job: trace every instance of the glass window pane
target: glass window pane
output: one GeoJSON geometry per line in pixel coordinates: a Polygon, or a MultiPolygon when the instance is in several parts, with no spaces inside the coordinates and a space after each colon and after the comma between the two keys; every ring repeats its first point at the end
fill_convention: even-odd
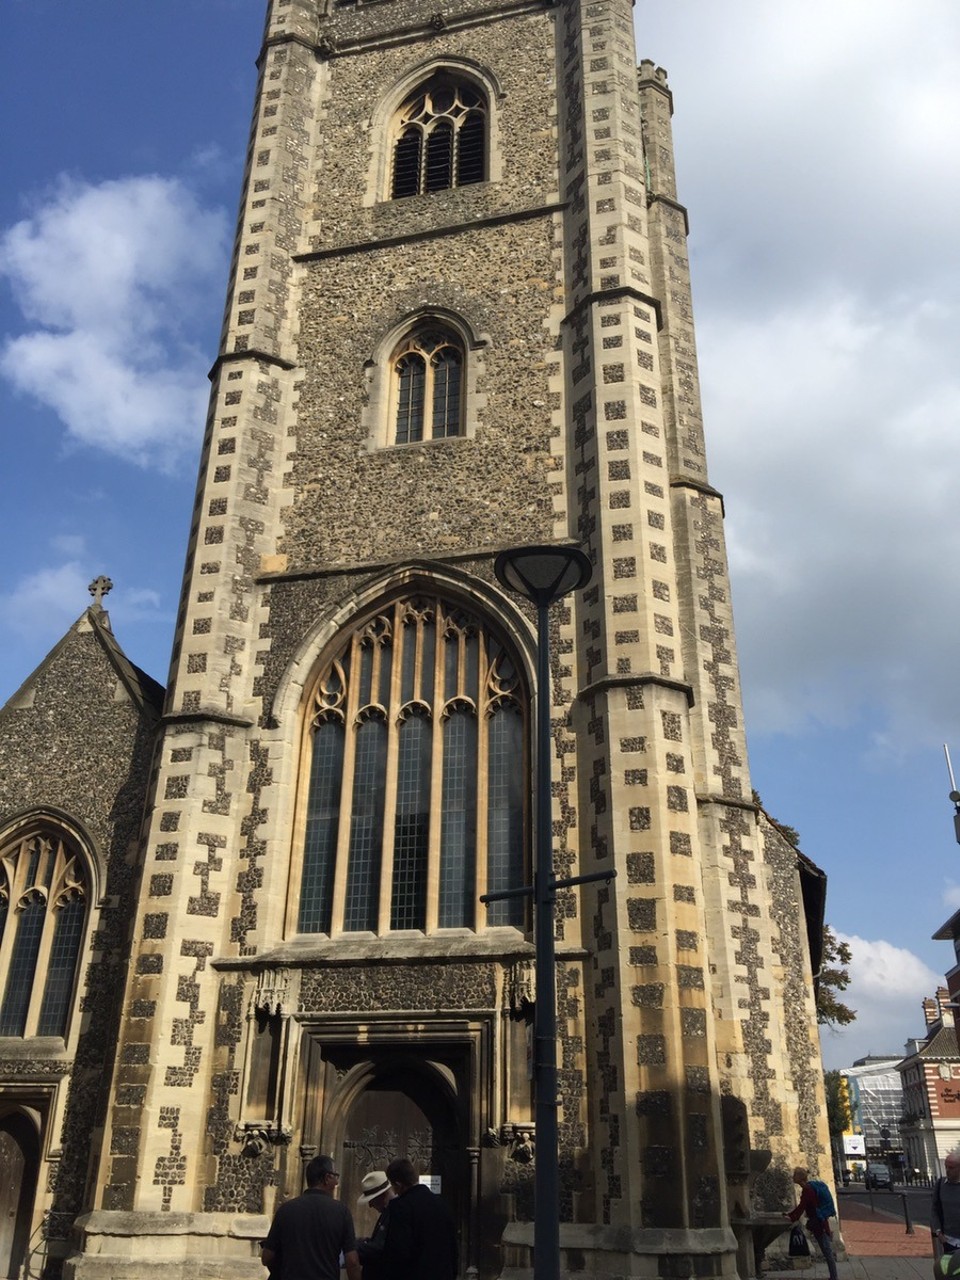
{"type": "Polygon", "coordinates": [[[441,811],[441,835],[439,909],[438,923],[442,927],[473,927],[475,922],[476,807],[477,787],[477,719],[465,710],[455,710],[443,726],[443,791],[441,811]]]}
{"type": "Polygon", "coordinates": [[[333,879],[338,835],[345,732],[343,725],[338,720],[320,723],[313,735],[312,754],[298,928],[301,933],[330,933],[333,879]]]}
{"type": "Polygon", "coordinates": [[[56,912],[54,931],[45,989],[38,1024],[38,1035],[65,1035],[85,917],[85,904],[80,898],[64,903],[56,912]]]}
{"type": "Polygon", "coordinates": [[[16,914],[16,933],[0,1018],[0,1035],[23,1036],[26,1026],[26,1021],[46,912],[46,903],[39,900],[31,902],[16,914]]]}
{"type": "Polygon", "coordinates": [[[459,656],[460,636],[458,631],[452,630],[445,635],[444,643],[445,696],[447,701],[454,699],[461,691],[459,687],[459,656]]]}
{"type": "Polygon", "coordinates": [[[385,773],[387,746],[387,725],[378,719],[370,719],[360,725],[356,733],[355,762],[348,868],[343,930],[376,930],[378,926],[379,890],[384,817],[385,773]]]}
{"type": "Polygon", "coordinates": [[[24,880],[20,883],[24,889],[34,886],[37,882],[42,847],[45,842],[39,837],[35,837],[30,843],[29,861],[24,880]]]}
{"type": "MultiPolygon", "coordinates": [[[[488,729],[487,891],[492,893],[522,887],[524,880],[522,735],[522,717],[516,705],[505,703],[498,707],[490,718],[488,729]]],[[[525,911],[523,899],[509,899],[489,904],[487,908],[487,924],[523,926],[525,911]]]]}
{"type": "Polygon", "coordinates": [[[411,353],[401,358],[397,366],[398,386],[396,433],[396,443],[401,444],[419,441],[423,439],[424,408],[426,373],[424,360],[419,354],[411,353]]]}
{"type": "Polygon", "coordinates": [[[359,654],[360,662],[358,707],[362,708],[368,705],[372,700],[373,654],[373,646],[368,642],[361,645],[359,654]]]}
{"type": "Polygon", "coordinates": [[[400,700],[402,706],[410,701],[415,697],[414,683],[418,628],[415,622],[411,620],[405,623],[402,630],[401,649],[402,656],[401,671],[401,685],[400,700]]]}
{"type": "Polygon", "coordinates": [[[424,702],[432,704],[434,696],[437,633],[436,622],[434,618],[424,619],[421,631],[421,673],[419,697],[424,702]]]}
{"type": "Polygon", "coordinates": [[[433,727],[423,716],[410,716],[400,727],[394,847],[394,855],[390,928],[395,929],[421,929],[425,927],[426,892],[430,805],[430,780],[433,727]]]}
{"type": "Polygon", "coordinates": [[[434,369],[432,420],[432,433],[434,438],[442,438],[459,435],[460,430],[461,361],[459,353],[447,346],[433,359],[434,369]]]}

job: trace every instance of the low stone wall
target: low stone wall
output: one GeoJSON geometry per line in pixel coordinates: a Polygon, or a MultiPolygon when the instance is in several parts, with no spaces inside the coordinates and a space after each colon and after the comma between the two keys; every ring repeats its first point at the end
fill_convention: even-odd
{"type": "Polygon", "coordinates": [[[264,1273],[259,1257],[259,1243],[269,1230],[269,1218],[262,1215],[200,1214],[97,1211],[79,1217],[75,1225],[75,1249],[64,1265],[64,1280],[195,1280],[262,1280],[264,1273]]]}

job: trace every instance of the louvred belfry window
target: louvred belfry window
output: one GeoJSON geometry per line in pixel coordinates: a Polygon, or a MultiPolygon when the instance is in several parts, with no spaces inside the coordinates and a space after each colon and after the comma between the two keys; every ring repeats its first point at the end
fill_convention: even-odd
{"type": "Polygon", "coordinates": [[[479,895],[525,884],[525,699],[518,670],[505,644],[480,619],[445,600],[419,597],[399,600],[353,630],[323,672],[310,699],[306,743],[308,765],[304,847],[298,911],[299,933],[384,932],[524,924],[525,910],[522,898],[481,906],[479,895]]]}
{"type": "Polygon", "coordinates": [[[462,435],[462,395],[464,352],[459,340],[447,331],[428,327],[415,330],[397,348],[394,355],[395,444],[403,444],[462,435]]]}
{"type": "Polygon", "coordinates": [[[15,841],[0,852],[0,974],[4,974],[0,999],[0,1036],[65,1036],[73,1003],[80,949],[86,921],[88,891],[82,858],[60,835],[43,831],[15,841]]]}
{"type": "Polygon", "coordinates": [[[481,93],[467,84],[443,77],[424,85],[404,103],[397,115],[391,193],[393,199],[455,188],[484,181],[486,176],[487,105],[481,93]]]}

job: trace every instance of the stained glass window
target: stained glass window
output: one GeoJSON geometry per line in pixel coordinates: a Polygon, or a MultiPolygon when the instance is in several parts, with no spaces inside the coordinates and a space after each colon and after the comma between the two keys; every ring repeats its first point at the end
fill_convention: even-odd
{"type": "Polygon", "coordinates": [[[37,832],[8,844],[0,853],[0,974],[4,975],[0,1000],[0,1036],[65,1036],[72,1005],[79,958],[86,921],[87,883],[82,860],[77,850],[55,833],[37,832]]]}
{"type": "Polygon", "coordinates": [[[306,743],[306,831],[297,923],[301,934],[485,928],[487,924],[524,925],[526,909],[521,898],[484,909],[477,900],[483,891],[519,887],[527,882],[525,724],[527,705],[518,667],[496,631],[467,609],[433,596],[396,599],[348,634],[324,669],[310,697],[306,743]]]}

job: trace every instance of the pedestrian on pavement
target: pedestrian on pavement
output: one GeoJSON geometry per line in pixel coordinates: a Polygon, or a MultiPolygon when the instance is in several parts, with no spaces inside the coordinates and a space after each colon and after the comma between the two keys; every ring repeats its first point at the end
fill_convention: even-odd
{"type": "Polygon", "coordinates": [[[838,1280],[838,1273],[829,1220],[818,1215],[818,1199],[816,1190],[811,1182],[808,1169],[801,1167],[793,1169],[793,1182],[801,1188],[800,1200],[794,1210],[785,1214],[791,1222],[796,1222],[803,1212],[807,1214],[807,1226],[814,1238],[826,1262],[830,1280],[838,1280]]]}
{"type": "Polygon", "coordinates": [[[412,1163],[408,1159],[400,1158],[389,1163],[386,1173],[396,1195],[388,1208],[384,1254],[387,1280],[456,1280],[459,1268],[459,1252],[453,1218],[443,1200],[420,1182],[412,1163]]]}
{"type": "Polygon", "coordinates": [[[340,1280],[341,1256],[349,1280],[362,1280],[352,1217],[348,1207],[333,1198],[339,1177],[331,1156],[321,1155],[310,1161],[305,1172],[307,1190],[301,1195],[282,1204],[277,1211],[269,1232],[261,1247],[261,1260],[270,1270],[273,1280],[340,1280]]]}
{"type": "Polygon", "coordinates": [[[946,1177],[939,1177],[934,1184],[931,1200],[931,1232],[934,1239],[936,1252],[938,1243],[941,1252],[951,1253],[960,1247],[960,1148],[947,1153],[944,1162],[946,1177]]]}
{"type": "Polygon", "coordinates": [[[396,1195],[385,1171],[375,1171],[365,1175],[361,1183],[361,1194],[358,1198],[358,1206],[373,1208],[379,1215],[373,1231],[369,1237],[358,1239],[357,1244],[358,1253],[363,1273],[363,1280],[386,1280],[388,1274],[384,1260],[384,1253],[389,1205],[396,1195]]]}

